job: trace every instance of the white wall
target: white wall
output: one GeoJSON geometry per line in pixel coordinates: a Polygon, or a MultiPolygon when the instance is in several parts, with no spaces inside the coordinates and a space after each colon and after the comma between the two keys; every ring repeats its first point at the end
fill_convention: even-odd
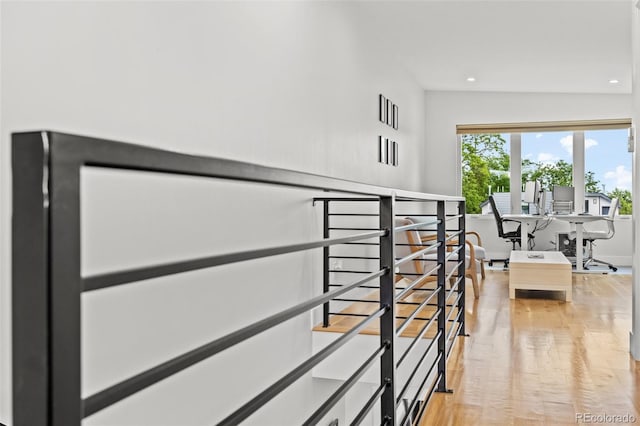
{"type": "Polygon", "coordinates": [[[425,91],[426,117],[426,145],[428,166],[424,191],[431,192],[437,189],[446,193],[459,194],[461,190],[459,163],[460,156],[456,136],[456,125],[465,124],[523,122],[628,118],[632,113],[632,100],[630,95],[512,93],[425,91]],[[431,157],[437,155],[437,161],[431,157]]]}
{"type": "MultiPolygon", "coordinates": [[[[632,25],[633,83],[632,87],[633,97],[633,125],[635,132],[635,150],[633,156],[633,177],[634,181],[633,194],[633,199],[640,200],[640,157],[638,140],[640,128],[640,5],[635,1],[630,2],[632,25]]],[[[634,203],[633,210],[634,219],[633,238],[633,303],[632,332],[630,342],[630,347],[631,353],[636,360],[640,360],[640,269],[640,247],[638,243],[640,240],[640,228],[637,217],[640,217],[640,203],[634,203]]]]}
{"type": "MultiPolygon", "coordinates": [[[[236,159],[411,190],[423,190],[424,93],[387,53],[379,50],[376,35],[362,31],[357,3],[119,2],[1,2],[2,97],[0,115],[1,206],[0,213],[0,422],[11,424],[10,369],[10,132],[49,129],[126,141],[192,153],[236,159]],[[400,106],[400,129],[395,131],[377,121],[377,96],[381,92],[400,106]],[[400,168],[377,164],[377,135],[395,138],[400,146],[400,168]]],[[[87,171],[83,186],[83,272],[88,273],[248,245],[273,244],[319,238],[317,212],[311,205],[308,192],[234,187],[241,196],[233,198],[228,186],[192,179],[167,180],[138,175],[87,171]],[[239,234],[233,228],[253,218],[255,227],[239,234]]],[[[218,336],[235,324],[251,321],[316,293],[317,254],[297,254],[294,261],[275,259],[246,267],[232,266],[212,275],[205,271],[127,288],[96,292],[83,297],[83,383],[85,394],[218,336]],[[233,295],[249,312],[244,316],[224,300],[233,295]],[[290,295],[277,303],[271,295],[279,290],[290,295]]],[[[210,424],[233,410],[237,397],[247,398],[292,367],[312,350],[307,317],[289,322],[269,336],[250,342],[243,352],[233,349],[212,363],[205,363],[88,419],[87,424],[210,424]],[[282,343],[275,353],[268,352],[274,340],[282,343]],[[246,363],[255,354],[262,354],[257,364],[246,363]]],[[[261,424],[300,423],[301,407],[328,391],[305,378],[295,390],[293,402],[268,408],[261,424]]]]}

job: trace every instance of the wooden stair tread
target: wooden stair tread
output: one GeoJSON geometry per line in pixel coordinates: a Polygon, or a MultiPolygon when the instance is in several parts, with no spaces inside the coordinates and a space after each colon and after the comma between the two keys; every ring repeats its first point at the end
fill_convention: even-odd
{"type": "MultiPolygon", "coordinates": [[[[322,323],[315,326],[312,331],[345,333],[349,331],[366,318],[359,316],[352,316],[332,315],[330,318],[330,325],[327,327],[323,327],[322,323]]],[[[400,336],[403,337],[416,337],[422,328],[428,320],[437,310],[435,306],[424,306],[416,316],[419,319],[413,319],[400,336]]],[[[354,302],[339,312],[343,314],[351,314],[368,315],[375,312],[379,307],[377,303],[366,302],[354,302]]],[[[421,303],[432,294],[432,292],[419,290],[411,292],[402,299],[403,302],[421,303]]],[[[417,306],[406,304],[396,304],[396,308],[397,316],[408,317],[413,313],[417,306]]],[[[376,319],[360,332],[360,334],[371,335],[379,335],[379,319],[376,319]]],[[[379,290],[375,290],[362,298],[362,300],[379,301],[379,290]]],[[[432,339],[438,331],[435,322],[423,337],[426,339],[432,339]]],[[[427,282],[416,288],[423,289],[434,288],[435,282],[427,282]]],[[[400,327],[405,320],[403,319],[396,319],[396,327],[400,327]]],[[[438,298],[434,296],[429,303],[436,303],[438,298]]],[[[450,328],[453,323],[447,323],[447,333],[450,328]]],[[[456,313],[452,313],[451,319],[455,318],[456,313]]]]}

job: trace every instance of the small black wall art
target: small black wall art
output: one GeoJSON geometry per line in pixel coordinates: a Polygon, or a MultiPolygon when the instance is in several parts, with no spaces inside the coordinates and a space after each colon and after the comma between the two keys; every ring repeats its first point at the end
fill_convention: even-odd
{"type": "MultiPolygon", "coordinates": [[[[378,120],[382,123],[387,125],[397,131],[399,127],[399,107],[382,94],[378,94],[378,120]]],[[[378,135],[378,160],[380,163],[394,166],[398,166],[398,143],[382,135],[378,135]]]]}

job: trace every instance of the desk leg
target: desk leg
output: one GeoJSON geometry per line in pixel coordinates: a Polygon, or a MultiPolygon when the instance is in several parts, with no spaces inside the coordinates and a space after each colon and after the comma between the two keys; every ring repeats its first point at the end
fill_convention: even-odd
{"type": "Polygon", "coordinates": [[[576,223],[576,272],[580,272],[583,271],[583,228],[582,223],[576,223]]]}
{"type": "Polygon", "coordinates": [[[522,221],[521,224],[521,250],[524,251],[528,251],[528,222],[526,221],[522,221]]]}

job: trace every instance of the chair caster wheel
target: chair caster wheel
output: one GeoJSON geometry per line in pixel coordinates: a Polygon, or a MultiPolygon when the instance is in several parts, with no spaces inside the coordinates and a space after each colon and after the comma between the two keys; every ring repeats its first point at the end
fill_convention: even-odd
{"type": "Polygon", "coordinates": [[[493,266],[493,262],[491,259],[488,263],[488,266],[491,267],[493,266]]]}
{"type": "Polygon", "coordinates": [[[610,269],[614,272],[616,272],[618,268],[614,267],[610,267],[610,269]]]}

